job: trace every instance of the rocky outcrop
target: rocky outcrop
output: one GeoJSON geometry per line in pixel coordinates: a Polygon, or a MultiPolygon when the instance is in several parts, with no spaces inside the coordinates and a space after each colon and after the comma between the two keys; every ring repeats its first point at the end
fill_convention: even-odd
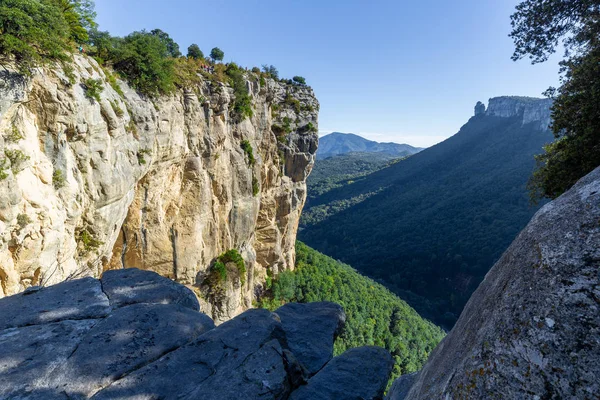
{"type": "Polygon", "coordinates": [[[533,123],[539,130],[548,130],[551,123],[551,113],[552,99],[541,99],[528,97],[510,96],[502,96],[489,99],[487,111],[484,105],[479,101],[475,107],[475,115],[483,115],[507,118],[516,117],[522,117],[523,121],[523,125],[533,123]]]}
{"type": "Polygon", "coordinates": [[[73,277],[98,276],[105,270],[134,267],[149,270],[196,288],[204,310],[221,323],[251,306],[255,291],[259,291],[267,276],[293,267],[297,225],[306,195],[305,179],[311,170],[317,146],[317,114],[319,106],[311,88],[260,78],[249,71],[246,76],[254,116],[241,120],[232,112],[233,90],[228,85],[199,76],[200,84],[154,99],[141,96],[101,67],[92,58],[76,55],[70,69],[40,68],[28,79],[9,69],[1,72],[0,104],[0,297],[16,293],[30,286],[54,284],[73,277]],[[230,249],[238,249],[245,261],[245,276],[231,274],[221,296],[208,296],[207,275],[216,257],[230,249]],[[104,86],[98,101],[88,94],[86,84],[92,78],[104,86]]]}
{"type": "Polygon", "coordinates": [[[392,367],[392,358],[383,348],[369,347],[353,349],[332,359],[333,341],[343,326],[345,316],[339,305],[331,303],[316,303],[301,306],[287,305],[273,313],[263,309],[250,310],[216,327],[208,316],[197,311],[197,307],[184,299],[194,298],[191,290],[149,271],[120,270],[107,272],[101,280],[87,278],[66,282],[0,299],[0,320],[6,323],[0,329],[0,399],[158,399],[337,399],[380,399],[392,367]],[[115,282],[146,282],[139,286],[115,288],[115,282]],[[321,369],[314,370],[315,348],[320,355],[321,369]],[[318,335],[309,341],[310,326],[318,328],[318,335]],[[21,318],[7,324],[17,315],[21,318]]]}
{"type": "MultiPolygon", "coordinates": [[[[566,193],[540,210],[487,275],[468,303],[454,328],[432,353],[406,397],[390,391],[390,399],[487,399],[496,398],[519,399],[596,399],[600,390],[600,365],[597,361],[600,356],[600,204],[600,168],[596,168],[566,193]]],[[[396,385],[399,392],[406,380],[396,385]]]]}

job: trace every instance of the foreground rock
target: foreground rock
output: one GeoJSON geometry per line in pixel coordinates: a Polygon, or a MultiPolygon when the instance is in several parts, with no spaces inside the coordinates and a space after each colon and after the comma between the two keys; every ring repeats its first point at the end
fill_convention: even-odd
{"type": "Polygon", "coordinates": [[[518,399],[597,399],[600,392],[600,267],[600,167],[581,180],[569,191],[540,210],[491,270],[469,301],[455,327],[433,352],[407,396],[390,397],[394,399],[482,399],[495,398],[518,399]]]}
{"type": "Polygon", "coordinates": [[[101,281],[89,278],[66,282],[31,292],[0,299],[0,315],[4,324],[0,334],[0,399],[134,399],[138,400],[169,399],[352,399],[380,399],[393,364],[391,357],[384,349],[373,347],[353,349],[332,359],[333,341],[343,327],[345,316],[340,306],[330,302],[282,306],[275,314],[263,309],[250,310],[217,327],[209,317],[197,311],[198,307],[190,290],[152,272],[135,270],[116,270],[105,274],[101,281]],[[310,327],[314,328],[314,338],[310,338],[310,327]],[[40,318],[49,312],[52,318],[40,318]]]}

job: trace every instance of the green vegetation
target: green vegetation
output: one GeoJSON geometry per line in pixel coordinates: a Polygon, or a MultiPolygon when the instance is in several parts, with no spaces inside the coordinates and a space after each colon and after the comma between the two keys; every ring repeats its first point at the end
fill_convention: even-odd
{"type": "Polygon", "coordinates": [[[229,263],[233,263],[236,267],[240,278],[241,284],[244,285],[246,281],[246,270],[245,263],[240,253],[235,249],[231,249],[220,255],[216,260],[224,265],[229,263]]]}
{"type": "Polygon", "coordinates": [[[33,222],[29,217],[27,214],[18,214],[17,217],[17,223],[20,229],[22,229],[26,227],[28,225],[33,222]]]}
{"type": "Polygon", "coordinates": [[[96,100],[99,103],[101,100],[100,95],[104,88],[101,80],[89,78],[85,80],[84,85],[85,93],[88,98],[96,100]]]}
{"type": "Polygon", "coordinates": [[[443,331],[428,321],[422,319],[412,308],[381,285],[368,278],[362,276],[349,266],[324,255],[297,241],[296,248],[296,270],[281,272],[271,283],[271,288],[260,302],[260,306],[273,310],[288,302],[303,302],[328,301],[339,303],[344,309],[347,316],[346,327],[334,344],[335,355],[339,355],[349,348],[367,345],[376,345],[384,347],[392,353],[395,363],[390,383],[399,375],[419,370],[427,359],[428,355],[444,336],[443,331]]]}
{"type": "Polygon", "coordinates": [[[4,151],[6,158],[10,161],[12,173],[15,175],[22,170],[22,164],[31,158],[25,155],[22,151],[17,149],[16,150],[6,149],[4,151]]]}
{"type": "Polygon", "coordinates": [[[225,282],[227,279],[227,272],[226,267],[224,263],[219,261],[216,261],[213,265],[211,269],[212,272],[218,277],[220,282],[225,282]]]}
{"type": "Polygon", "coordinates": [[[111,72],[104,68],[104,72],[109,83],[113,89],[118,94],[123,98],[124,97],[124,93],[118,83],[116,78],[114,74],[110,73],[111,72]]]}
{"type": "Polygon", "coordinates": [[[260,190],[258,179],[253,175],[252,178],[252,186],[253,196],[257,196],[260,190]]]}
{"type": "Polygon", "coordinates": [[[306,126],[305,129],[308,131],[306,132],[316,133],[318,132],[317,128],[311,123],[313,122],[309,122],[306,126]]]}
{"type": "Polygon", "coordinates": [[[224,53],[220,48],[216,47],[212,49],[211,50],[210,57],[212,58],[213,62],[222,61],[224,57],[224,53]]]}
{"type": "Polygon", "coordinates": [[[6,166],[6,158],[2,158],[1,160],[0,158],[0,180],[3,180],[7,178],[8,176],[9,175],[5,172],[6,166]]]}
{"type": "Polygon", "coordinates": [[[151,150],[149,149],[139,149],[137,155],[138,161],[140,165],[146,164],[146,161],[145,156],[151,154],[151,150]]]}
{"type": "Polygon", "coordinates": [[[82,245],[84,254],[87,254],[98,249],[103,243],[95,238],[87,229],[84,229],[79,232],[78,238],[78,242],[82,245]]]}
{"type": "Polygon", "coordinates": [[[252,147],[249,141],[247,140],[242,140],[241,145],[241,147],[247,156],[250,166],[254,165],[255,164],[255,160],[252,147]]]}
{"type": "Polygon", "coordinates": [[[236,116],[241,120],[247,117],[250,118],[253,116],[252,103],[246,83],[243,71],[234,63],[229,63],[225,72],[230,79],[234,92],[235,99],[233,105],[233,110],[236,116]]]}
{"type": "Polygon", "coordinates": [[[117,103],[111,100],[109,100],[110,103],[113,110],[118,117],[122,117],[124,115],[124,111],[121,109],[117,103]]]}
{"type": "Polygon", "coordinates": [[[52,180],[54,188],[58,190],[65,186],[66,182],[64,175],[61,170],[57,169],[56,168],[53,172],[52,180]]]}
{"type": "Polygon", "coordinates": [[[495,262],[538,209],[530,205],[525,184],[535,165],[534,157],[553,136],[549,131],[540,132],[533,124],[523,125],[521,119],[482,116],[470,120],[458,133],[441,144],[382,168],[363,176],[345,175],[353,169],[360,175],[360,168],[370,169],[354,158],[346,157],[349,162],[336,164],[338,157],[318,160],[308,180],[308,199],[299,239],[320,251],[350,264],[361,272],[383,283],[417,310],[420,314],[449,329],[453,326],[469,297],[495,262]]]}
{"type": "Polygon", "coordinates": [[[197,44],[191,44],[188,48],[187,57],[190,58],[197,60],[199,59],[203,59],[204,55],[197,44]]]}
{"type": "Polygon", "coordinates": [[[565,50],[565,59],[560,63],[562,76],[559,89],[551,88],[545,93],[554,99],[552,110],[552,129],[556,139],[554,143],[544,147],[545,152],[537,157],[537,168],[529,182],[529,189],[534,200],[544,197],[556,198],[570,188],[579,179],[600,165],[600,107],[600,40],[600,27],[597,1],[581,0],[565,1],[548,1],[526,0],[517,5],[516,12],[511,16],[513,29],[511,35],[515,43],[514,61],[529,56],[533,63],[546,61],[561,43],[565,50]]]}
{"type": "Polygon", "coordinates": [[[5,139],[10,142],[15,143],[23,139],[24,137],[15,125],[12,125],[10,132],[5,136],[5,139]]]}
{"type": "Polygon", "coordinates": [[[279,73],[276,67],[272,65],[262,65],[263,72],[265,73],[272,78],[276,80],[279,79],[279,73]]]}
{"type": "Polygon", "coordinates": [[[93,2],[85,0],[3,0],[0,4],[0,53],[1,57],[14,56],[22,71],[26,73],[35,65],[46,61],[69,60],[68,52],[74,47],[74,43],[82,43],[88,40],[87,29],[95,27],[93,8],[93,2]]]}
{"type": "Polygon", "coordinates": [[[298,84],[303,86],[306,85],[306,81],[304,77],[298,76],[294,76],[292,79],[294,83],[298,84]]]}

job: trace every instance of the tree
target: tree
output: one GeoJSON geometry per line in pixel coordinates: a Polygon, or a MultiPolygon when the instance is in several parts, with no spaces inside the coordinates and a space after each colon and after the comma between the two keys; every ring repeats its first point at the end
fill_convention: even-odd
{"type": "Polygon", "coordinates": [[[222,61],[224,57],[224,52],[220,49],[217,47],[216,47],[211,50],[210,57],[211,57],[213,61],[222,61]]]}
{"type": "Polygon", "coordinates": [[[529,182],[529,188],[533,199],[544,197],[554,198],[565,192],[579,179],[600,165],[600,5],[598,0],[526,0],[519,4],[511,17],[513,30],[510,35],[515,43],[514,61],[527,56],[535,63],[546,61],[561,42],[565,49],[565,59],[561,63],[561,86],[557,89],[551,88],[545,93],[554,99],[552,110],[552,129],[557,141],[544,148],[544,153],[537,157],[538,166],[529,182]]]}
{"type": "Polygon", "coordinates": [[[174,88],[174,74],[173,61],[171,57],[171,53],[167,47],[166,43],[157,35],[144,31],[139,32],[134,32],[118,42],[118,46],[113,51],[114,54],[111,60],[116,70],[125,76],[134,87],[143,93],[151,95],[171,92],[174,88]]]}
{"type": "Polygon", "coordinates": [[[292,81],[300,85],[306,85],[306,81],[304,77],[298,76],[294,76],[292,81]]]}
{"type": "Polygon", "coordinates": [[[193,44],[188,47],[188,51],[187,56],[188,58],[199,59],[204,58],[203,52],[202,52],[197,44],[193,44]]]}
{"type": "Polygon", "coordinates": [[[262,68],[264,72],[270,75],[273,79],[277,79],[279,78],[279,74],[277,69],[275,66],[271,65],[262,65],[262,68]]]}
{"type": "Polygon", "coordinates": [[[179,45],[169,36],[169,34],[159,29],[153,29],[150,33],[155,36],[156,36],[164,43],[167,48],[168,53],[171,57],[176,58],[182,55],[179,49],[179,45]]]}

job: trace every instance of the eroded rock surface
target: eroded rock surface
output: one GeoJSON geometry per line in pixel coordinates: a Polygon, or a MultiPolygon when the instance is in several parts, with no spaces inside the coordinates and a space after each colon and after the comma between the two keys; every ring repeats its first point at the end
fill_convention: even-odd
{"type": "Polygon", "coordinates": [[[384,349],[371,347],[354,349],[332,359],[333,343],[343,326],[345,316],[340,306],[332,303],[317,303],[297,306],[290,304],[273,313],[263,309],[252,309],[216,327],[211,319],[186,301],[192,294],[190,289],[150,272],[126,269],[107,272],[103,283],[90,277],[39,289],[30,295],[20,294],[0,299],[0,312],[13,307],[13,317],[23,313],[17,328],[5,326],[0,332],[0,399],[135,399],[139,400],[170,399],[327,399],[332,400],[379,399],[391,371],[392,358],[384,349]],[[42,299],[48,299],[47,308],[69,306],[70,312],[61,320],[44,321],[27,315],[38,314],[42,299]],[[85,304],[91,288],[101,288],[92,300],[102,305],[101,312],[91,312],[85,304]],[[317,333],[311,341],[308,336],[309,325],[314,326],[317,333]],[[138,282],[140,288],[124,286],[120,282],[138,282]],[[60,303],[53,301],[58,297],[63,298],[60,303]],[[323,368],[315,372],[317,364],[323,368]]]}
{"type": "Polygon", "coordinates": [[[0,102],[0,171],[7,176],[0,180],[0,297],[17,293],[33,285],[51,285],[72,277],[99,277],[104,270],[134,267],[153,271],[184,284],[196,286],[204,310],[220,323],[250,307],[255,294],[264,284],[268,270],[274,274],[294,266],[294,246],[300,213],[306,198],[305,180],[312,167],[318,141],[317,128],[318,103],[311,88],[268,79],[262,81],[250,72],[246,76],[254,116],[240,121],[232,112],[233,89],[200,76],[199,84],[153,100],[140,95],[119,79],[120,95],[110,83],[107,74],[92,58],[75,54],[71,77],[59,68],[39,68],[27,79],[9,68],[1,73],[0,102]],[[213,259],[231,248],[240,251],[246,263],[246,276],[233,276],[224,297],[208,297],[205,279],[213,259]],[[98,79],[103,85],[99,102],[86,96],[84,81],[98,79]],[[242,148],[243,141],[249,141],[255,163],[242,148]]]}
{"type": "Polygon", "coordinates": [[[496,398],[519,399],[594,399],[600,392],[600,234],[600,167],[581,180],[569,191],[540,210],[494,266],[469,301],[455,327],[433,352],[407,395],[406,399],[487,399],[496,398]]]}

